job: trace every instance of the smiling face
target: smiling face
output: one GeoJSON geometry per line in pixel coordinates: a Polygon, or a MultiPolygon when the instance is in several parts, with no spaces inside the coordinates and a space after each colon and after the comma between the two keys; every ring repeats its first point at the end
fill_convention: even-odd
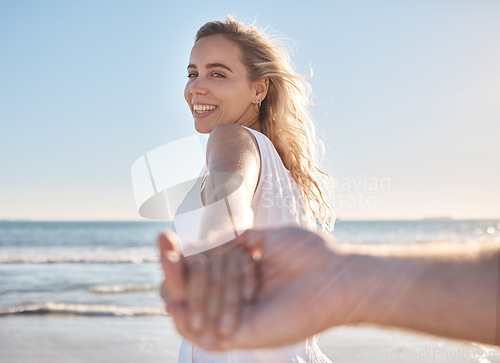
{"type": "Polygon", "coordinates": [[[212,35],[202,38],[196,42],[192,50],[188,67],[188,80],[184,93],[187,102],[193,115],[196,130],[201,133],[210,133],[216,126],[226,123],[238,124],[244,126],[248,126],[258,130],[260,129],[258,114],[255,109],[255,105],[263,96],[262,81],[250,82],[248,72],[241,60],[242,54],[237,44],[225,38],[221,35],[212,35]]]}

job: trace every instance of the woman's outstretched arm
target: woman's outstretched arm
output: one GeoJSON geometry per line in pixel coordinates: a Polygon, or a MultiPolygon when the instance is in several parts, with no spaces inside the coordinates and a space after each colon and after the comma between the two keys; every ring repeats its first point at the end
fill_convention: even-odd
{"type": "Polygon", "coordinates": [[[240,126],[231,124],[223,124],[218,126],[212,131],[208,140],[206,158],[207,170],[199,186],[199,196],[203,203],[203,208],[197,209],[192,213],[181,213],[176,215],[175,228],[180,238],[185,256],[191,255],[209,250],[221,245],[233,239],[245,230],[251,228],[253,224],[253,215],[251,207],[252,198],[258,182],[260,169],[260,155],[256,141],[251,133],[240,126]]]}
{"type": "Polygon", "coordinates": [[[189,213],[176,216],[176,229],[179,237],[172,233],[167,233],[160,236],[158,241],[162,257],[164,272],[166,278],[162,294],[169,307],[183,300],[190,317],[189,325],[195,332],[207,329],[216,329],[222,332],[230,332],[234,327],[237,317],[241,300],[248,301],[253,300],[256,289],[256,264],[245,249],[226,243],[254,224],[251,203],[258,180],[260,169],[260,156],[257,144],[251,133],[240,126],[231,124],[218,125],[211,133],[207,145],[207,174],[200,191],[204,207],[196,210],[197,218],[193,218],[189,213]],[[182,228],[178,228],[177,222],[182,218],[182,228]],[[176,263],[169,263],[172,258],[176,263]]]}

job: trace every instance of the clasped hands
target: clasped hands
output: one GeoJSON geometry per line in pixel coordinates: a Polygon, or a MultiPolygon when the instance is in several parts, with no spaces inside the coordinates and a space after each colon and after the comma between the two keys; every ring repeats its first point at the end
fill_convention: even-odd
{"type": "Polygon", "coordinates": [[[330,277],[336,274],[335,269],[341,270],[342,263],[332,263],[337,257],[318,234],[295,227],[286,227],[281,229],[259,230],[249,230],[230,242],[200,254],[186,257],[182,255],[178,238],[174,232],[168,230],[157,238],[164,278],[161,288],[161,295],[166,304],[166,309],[171,315],[180,334],[197,345],[209,350],[268,348],[286,345],[301,341],[329,327],[332,323],[328,312],[335,312],[337,316],[348,316],[341,311],[344,300],[340,295],[333,302],[329,296],[330,285],[339,281],[330,277]]]}
{"type": "Polygon", "coordinates": [[[187,257],[183,257],[177,236],[171,230],[158,236],[158,242],[161,262],[165,279],[161,287],[161,295],[166,304],[166,309],[172,316],[179,332],[190,340],[203,346],[208,349],[215,345],[217,338],[230,335],[236,327],[240,305],[250,303],[255,300],[258,282],[258,251],[252,251],[234,243],[227,243],[204,252],[187,257]]]}

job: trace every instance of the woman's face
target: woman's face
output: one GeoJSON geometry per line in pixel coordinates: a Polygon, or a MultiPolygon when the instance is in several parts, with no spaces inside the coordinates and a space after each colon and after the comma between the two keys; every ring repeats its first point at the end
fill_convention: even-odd
{"type": "Polygon", "coordinates": [[[248,75],[248,71],[241,61],[241,51],[237,44],[219,35],[214,35],[201,38],[192,48],[188,69],[188,80],[184,94],[193,116],[196,130],[201,133],[209,133],[219,124],[230,123],[255,127],[258,122],[258,114],[255,110],[255,104],[260,98],[257,82],[250,82],[248,75]]]}

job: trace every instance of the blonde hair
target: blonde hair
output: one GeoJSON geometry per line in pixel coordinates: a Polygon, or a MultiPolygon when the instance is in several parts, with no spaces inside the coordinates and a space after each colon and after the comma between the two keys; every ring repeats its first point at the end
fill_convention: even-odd
{"type": "Polygon", "coordinates": [[[255,27],[236,21],[231,17],[227,17],[224,22],[218,21],[208,22],[199,29],[195,38],[195,42],[204,37],[215,35],[222,35],[227,39],[234,42],[240,47],[243,56],[242,63],[246,66],[251,81],[266,78],[270,81],[267,95],[262,102],[259,113],[262,133],[268,137],[276,149],[283,163],[299,186],[309,216],[325,230],[332,230],[334,221],[334,213],[326,201],[319,184],[319,173],[328,178],[329,175],[320,170],[318,163],[318,154],[323,151],[323,144],[316,134],[315,124],[307,110],[310,105],[309,96],[311,92],[310,86],[305,78],[294,71],[290,63],[290,57],[286,49],[272,41],[267,35],[255,27]]]}

